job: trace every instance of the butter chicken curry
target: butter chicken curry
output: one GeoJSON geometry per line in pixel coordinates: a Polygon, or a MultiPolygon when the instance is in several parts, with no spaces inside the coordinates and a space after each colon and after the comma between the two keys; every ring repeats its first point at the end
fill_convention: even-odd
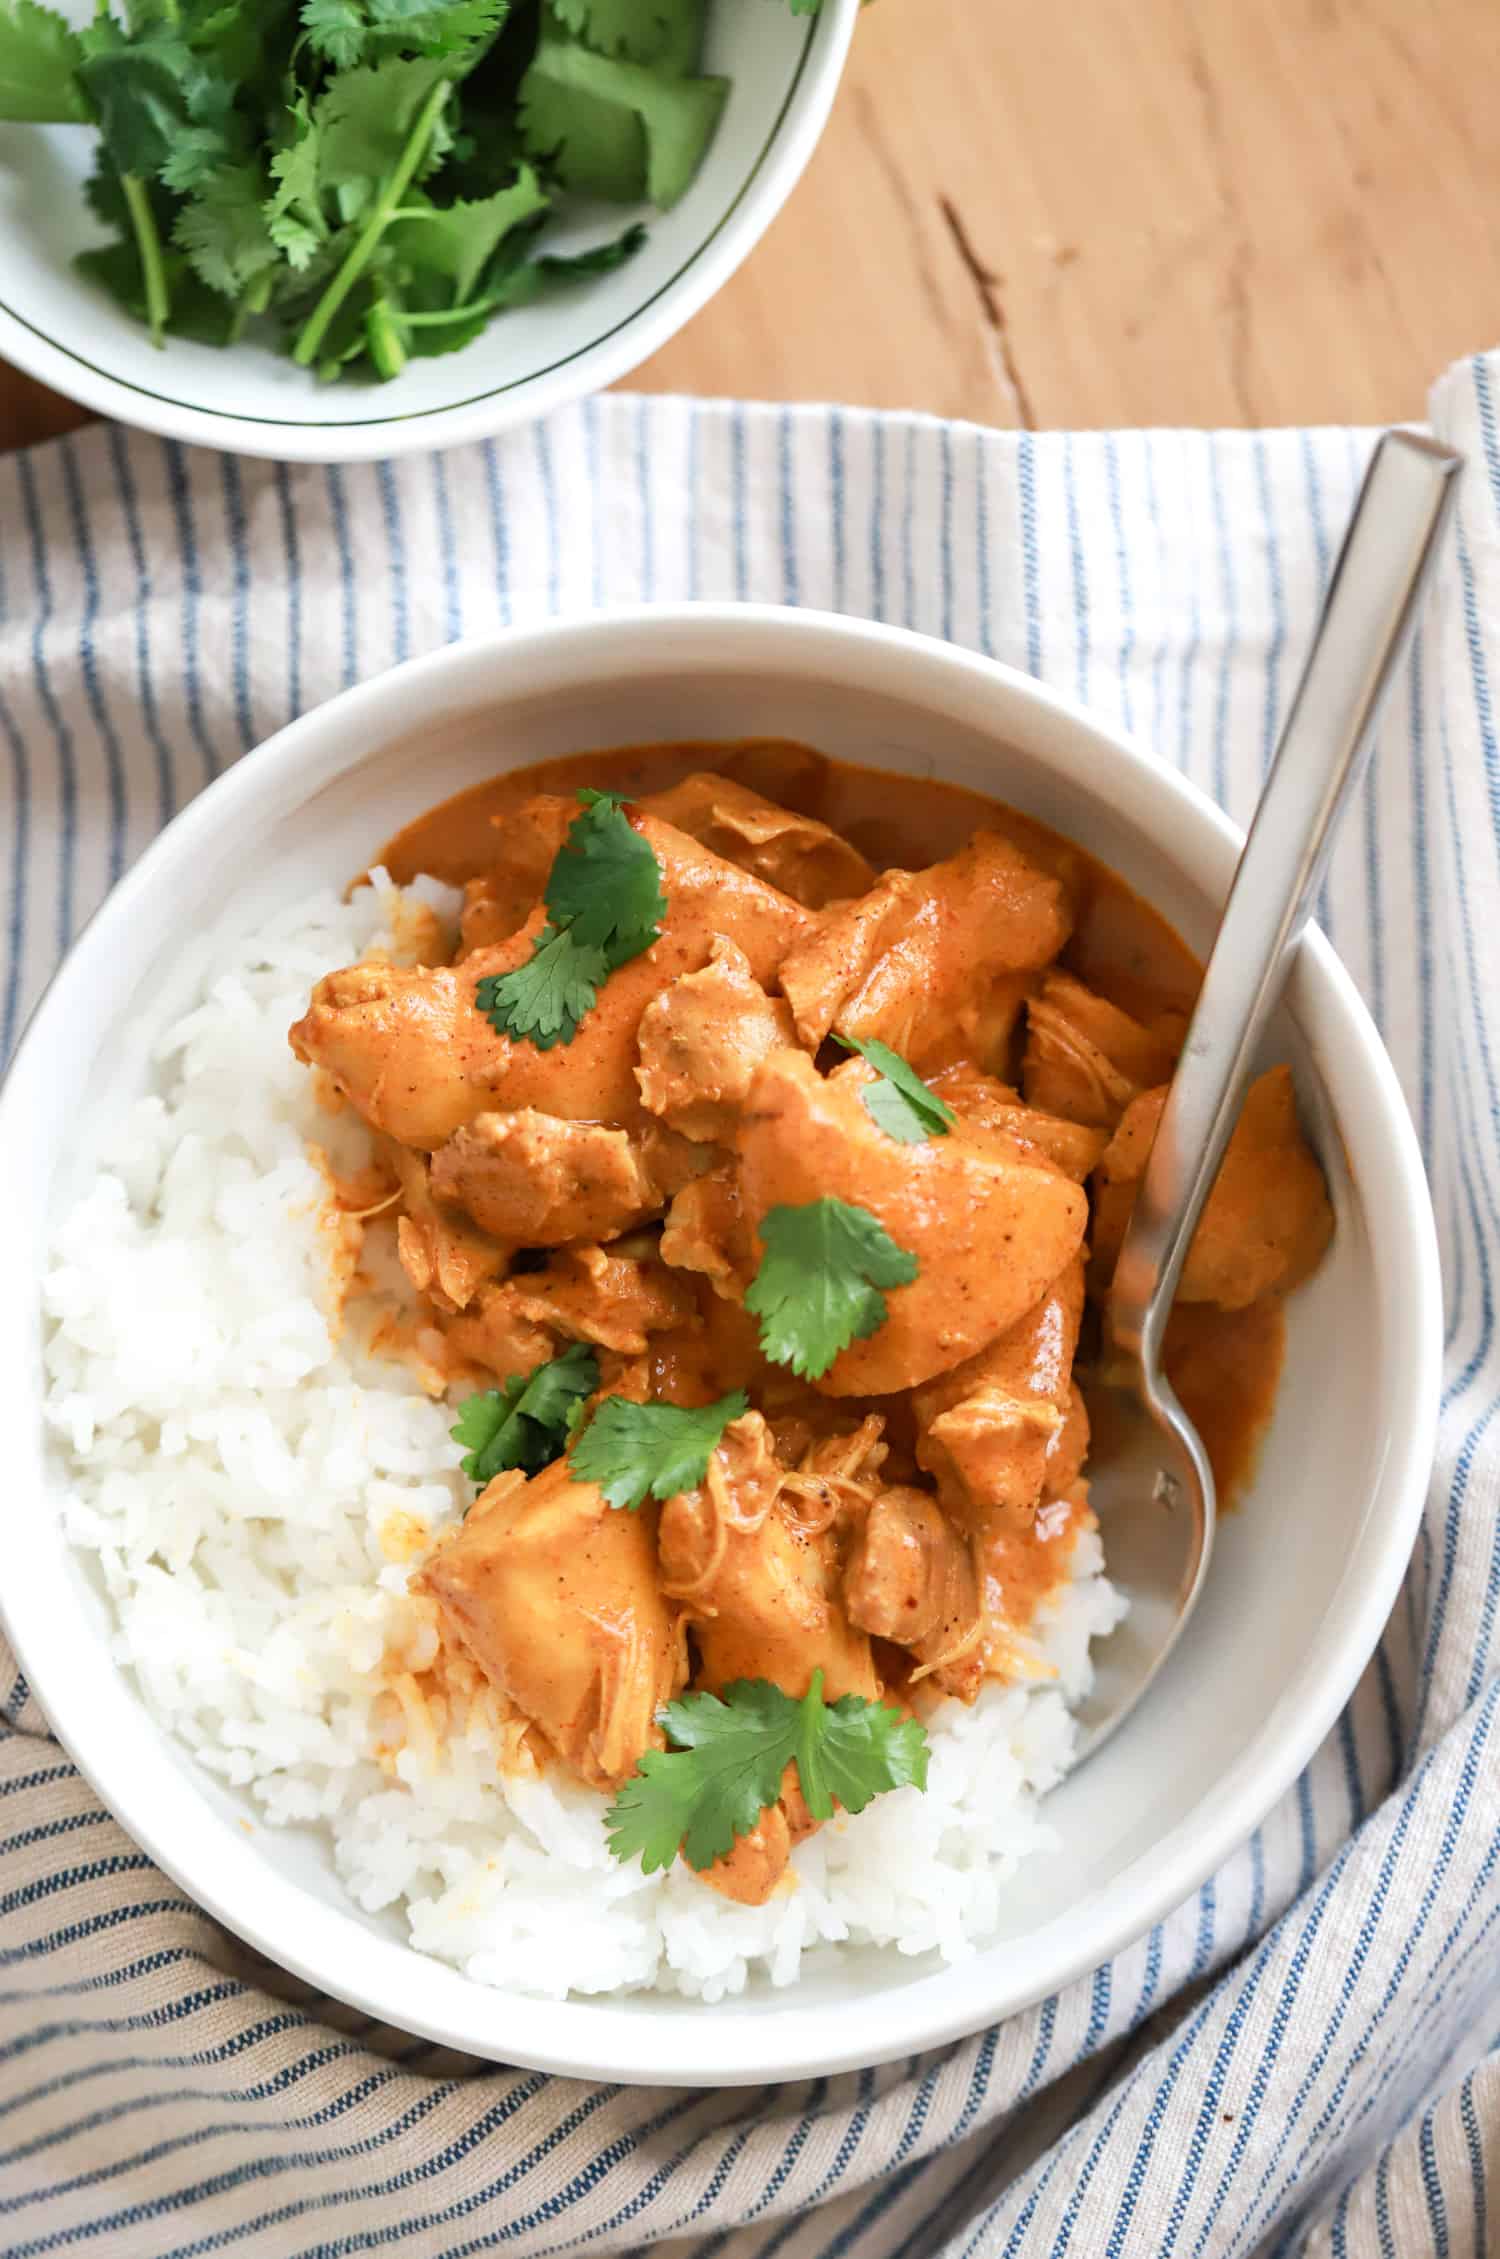
{"type": "MultiPolygon", "coordinates": [[[[1027,1627],[1091,1519],[1079,1347],[1121,1241],[1197,985],[1198,967],[1162,921],[1098,864],[1035,824],[958,788],[835,764],[796,745],[759,742],[582,755],[507,777],[444,804],[391,841],[383,860],[398,883],[425,872],[465,890],[457,951],[433,941],[415,966],[370,959],[323,978],[290,1039],[376,1133],[382,1185],[434,1386],[471,1384],[456,1431],[480,1495],[417,1572],[446,1649],[497,1689],[531,1754],[615,1795],[613,1848],[661,1866],[679,1849],[716,1889],[758,1903],[778,1884],[794,1841],[834,1808],[923,1775],[922,1707],[1028,1671],[1027,1627]]],[[[1184,1271],[1168,1363],[1229,1496],[1246,1476],[1283,1353],[1281,1297],[1315,1267],[1333,1228],[1322,1176],[1299,1128],[1287,1069],[1254,1084],[1184,1271]]]]}

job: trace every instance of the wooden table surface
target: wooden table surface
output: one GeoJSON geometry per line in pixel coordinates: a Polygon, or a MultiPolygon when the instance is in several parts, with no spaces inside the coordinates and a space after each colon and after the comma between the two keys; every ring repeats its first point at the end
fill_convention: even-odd
{"type": "MultiPolygon", "coordinates": [[[[1500,338],[1500,4],[1492,0],[984,0],[882,0],[863,17],[833,120],[807,174],[774,228],[715,302],[629,381],[638,388],[924,408],[1005,426],[1226,425],[1393,420],[1421,415],[1427,385],[1451,358],[1500,338]]],[[[83,420],[80,412],[0,365],[0,444],[18,445],[83,420]]]]}

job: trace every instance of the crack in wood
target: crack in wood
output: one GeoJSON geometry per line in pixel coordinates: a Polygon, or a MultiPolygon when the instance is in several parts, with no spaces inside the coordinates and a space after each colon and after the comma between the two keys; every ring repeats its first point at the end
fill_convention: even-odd
{"type": "Polygon", "coordinates": [[[968,234],[956,205],[946,195],[939,193],[938,204],[946,229],[970,282],[990,332],[1000,372],[1018,421],[1025,430],[1034,430],[1036,426],[1032,405],[1020,370],[1002,294],[1002,279],[984,263],[968,234]]]}
{"type": "Polygon", "coordinates": [[[912,243],[914,271],[934,318],[945,332],[951,327],[946,306],[931,273],[923,237],[922,217],[916,198],[882,132],[875,104],[864,87],[856,85],[852,90],[852,108],[857,126],[901,211],[912,243]]]}

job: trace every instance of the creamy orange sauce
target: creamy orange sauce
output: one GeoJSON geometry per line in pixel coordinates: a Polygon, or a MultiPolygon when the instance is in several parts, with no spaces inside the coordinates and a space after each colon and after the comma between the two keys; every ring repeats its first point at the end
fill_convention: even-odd
{"type": "MultiPolygon", "coordinates": [[[[987,796],[956,785],[835,760],[793,740],[747,739],[628,746],[560,756],[485,781],[429,809],[391,838],[375,859],[403,886],[422,872],[457,886],[483,873],[493,861],[495,827],[537,793],[571,793],[584,785],[631,795],[662,790],[699,770],[712,769],[842,833],[879,869],[920,867],[956,852],[981,827],[1004,831],[1044,866],[1066,872],[1078,917],[1060,962],[1111,1002],[1145,1023],[1189,1012],[1202,974],[1199,962],[1167,921],[1108,868],[1049,828],[987,796]]],[[[1168,1338],[1167,1367],[1209,1450],[1224,1505],[1233,1505],[1253,1473],[1259,1438],[1271,1412],[1283,1360],[1285,1329],[1281,1303],[1272,1300],[1232,1314],[1205,1306],[1179,1307],[1168,1338]]],[[[687,1398],[698,1390],[673,1386],[684,1363],[697,1376],[721,1371],[715,1344],[678,1339],[660,1349],[659,1393],[687,1398]]],[[[1017,1548],[1010,1574],[1036,1576],[1055,1548],[1017,1548]]]]}

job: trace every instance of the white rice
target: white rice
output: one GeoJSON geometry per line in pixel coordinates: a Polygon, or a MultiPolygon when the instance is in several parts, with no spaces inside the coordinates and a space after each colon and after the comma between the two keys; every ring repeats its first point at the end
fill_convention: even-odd
{"type": "MultiPolygon", "coordinates": [[[[1068,1766],[1075,1734],[1068,1709],[1090,1686],[1089,1645],[1123,1614],[1092,1533],[1074,1547],[1072,1582],[1042,1609],[1034,1634],[1037,1681],[936,1709],[928,1790],[901,1790],[825,1827],[795,1852],[796,1881],[760,1909],[733,1905],[678,1868],[651,1878],[612,1859],[603,1832],[604,1798],[561,1777],[504,1775],[482,1724],[425,1751],[409,1742],[383,1769],[375,1756],[389,1702],[383,1664],[413,1636],[417,1613],[380,1534],[398,1512],[435,1534],[472,1498],[448,1432],[453,1417],[402,1363],[365,1355],[337,1320],[324,1182],[306,1150],[312,1140],[356,1163],[364,1134],[348,1115],[329,1117],[286,1041],[315,977],[400,934],[402,898],[381,880],[345,902],[329,891],[301,903],[224,959],[197,1006],[164,1036],[151,1063],[154,1088],[110,1127],[97,1177],[58,1230],[49,1280],[48,1417],[64,1462],[69,1536],[97,1557],[117,1625],[115,1648],[156,1718],[223,1781],[246,1792],[267,1823],[320,1825],[349,1894],[364,1909],[400,1908],[414,1944],[487,1982],[554,1996],[654,1987],[716,2001],[759,1974],[789,1984],[809,1952],[871,1944],[958,1960],[995,1931],[1006,1882],[1024,1856],[1055,1841],[1037,1802],[1068,1766]]],[[[417,892],[446,915],[445,890],[420,881],[417,892]]]]}

